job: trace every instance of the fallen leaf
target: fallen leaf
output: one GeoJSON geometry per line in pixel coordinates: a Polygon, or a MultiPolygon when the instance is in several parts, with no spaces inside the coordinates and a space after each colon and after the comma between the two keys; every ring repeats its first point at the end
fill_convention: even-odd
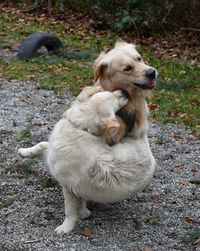
{"type": "Polygon", "coordinates": [[[144,251],[152,251],[152,249],[146,245],[145,245],[143,249],[141,250],[144,251]]]}
{"type": "Polygon", "coordinates": [[[193,245],[198,246],[200,246],[200,237],[195,241],[194,240],[193,245]]]}
{"type": "Polygon", "coordinates": [[[161,108],[160,107],[158,104],[151,102],[148,104],[149,109],[152,110],[157,111],[161,108]]]}
{"type": "Polygon", "coordinates": [[[174,171],[177,172],[183,170],[184,166],[182,164],[178,164],[174,166],[174,171]]]}
{"type": "Polygon", "coordinates": [[[186,114],[183,118],[185,119],[183,120],[190,121],[194,118],[190,115],[186,114]]]}
{"type": "Polygon", "coordinates": [[[5,206],[1,201],[0,204],[0,209],[4,208],[5,206]]]}
{"type": "Polygon", "coordinates": [[[82,232],[82,235],[90,239],[94,239],[94,237],[91,230],[89,228],[85,228],[82,232]]]}
{"type": "Polygon", "coordinates": [[[185,179],[181,179],[183,180],[180,180],[181,185],[186,186],[190,185],[189,184],[189,181],[185,179]]]}
{"type": "Polygon", "coordinates": [[[133,219],[133,226],[135,230],[140,230],[142,227],[142,225],[140,221],[136,219],[133,219]]]}
{"type": "Polygon", "coordinates": [[[195,223],[195,222],[191,217],[187,216],[183,218],[185,219],[184,220],[188,223],[195,223]]]}
{"type": "Polygon", "coordinates": [[[151,198],[154,203],[157,202],[158,198],[159,198],[159,194],[156,192],[152,192],[151,197],[151,198]]]}
{"type": "Polygon", "coordinates": [[[176,110],[173,111],[169,114],[174,117],[179,116],[180,116],[180,112],[176,110]]]}

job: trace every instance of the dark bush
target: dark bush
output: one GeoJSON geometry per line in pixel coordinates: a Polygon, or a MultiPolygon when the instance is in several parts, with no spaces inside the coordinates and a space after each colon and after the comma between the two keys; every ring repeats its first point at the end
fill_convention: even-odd
{"type": "Polygon", "coordinates": [[[87,0],[83,1],[79,0],[22,0],[18,3],[25,3],[29,4],[29,11],[34,12],[34,11],[45,10],[50,14],[61,12],[65,12],[65,10],[70,9],[83,15],[89,15],[94,21],[95,28],[106,28],[121,32],[134,31],[141,34],[158,33],[165,31],[172,31],[187,30],[196,32],[200,32],[200,22],[199,18],[200,0],[162,0],[164,1],[156,0],[129,0],[125,1],[121,0],[87,0]]]}

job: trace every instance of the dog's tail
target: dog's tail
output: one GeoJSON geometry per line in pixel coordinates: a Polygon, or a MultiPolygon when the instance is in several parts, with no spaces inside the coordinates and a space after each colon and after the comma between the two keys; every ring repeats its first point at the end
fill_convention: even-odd
{"type": "Polygon", "coordinates": [[[22,157],[26,158],[24,157],[35,158],[33,157],[39,158],[45,156],[46,153],[48,149],[49,145],[49,143],[45,141],[43,141],[32,147],[26,148],[20,148],[18,151],[18,152],[21,156],[22,157]]]}

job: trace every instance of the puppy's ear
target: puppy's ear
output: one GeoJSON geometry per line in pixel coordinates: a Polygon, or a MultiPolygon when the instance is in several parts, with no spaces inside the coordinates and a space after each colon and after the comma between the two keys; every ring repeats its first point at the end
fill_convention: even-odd
{"type": "Polygon", "coordinates": [[[98,79],[103,78],[101,79],[105,78],[105,76],[108,66],[108,62],[105,57],[105,53],[104,52],[99,55],[99,56],[95,61],[93,66],[94,70],[94,79],[95,83],[98,79]]]}

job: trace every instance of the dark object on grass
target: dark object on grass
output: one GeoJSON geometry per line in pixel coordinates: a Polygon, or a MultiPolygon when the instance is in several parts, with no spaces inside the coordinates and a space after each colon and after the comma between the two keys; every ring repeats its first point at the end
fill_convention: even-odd
{"type": "Polygon", "coordinates": [[[59,38],[56,37],[56,36],[46,32],[37,32],[30,35],[24,39],[20,47],[19,46],[19,51],[17,55],[17,58],[21,60],[25,60],[30,59],[36,56],[36,52],[42,47],[45,46],[48,51],[57,53],[59,49],[63,47],[63,45],[59,38]]]}

